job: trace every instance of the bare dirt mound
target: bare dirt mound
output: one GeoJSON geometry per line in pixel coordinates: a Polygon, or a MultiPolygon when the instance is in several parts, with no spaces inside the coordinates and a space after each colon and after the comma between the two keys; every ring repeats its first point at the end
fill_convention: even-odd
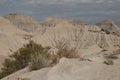
{"type": "Polygon", "coordinates": [[[19,14],[10,14],[3,17],[9,20],[9,21],[15,25],[20,29],[25,30],[23,31],[28,31],[29,32],[37,30],[38,28],[42,28],[41,27],[40,23],[32,19],[31,17],[19,14]]]}
{"type": "Polygon", "coordinates": [[[9,53],[5,51],[9,51],[9,49],[13,49],[18,48],[16,47],[22,44],[23,46],[24,42],[26,42],[23,37],[25,33],[26,35],[27,33],[21,30],[20,30],[15,26],[10,23],[10,21],[2,17],[0,17],[0,54],[1,54],[5,55],[9,53]]]}

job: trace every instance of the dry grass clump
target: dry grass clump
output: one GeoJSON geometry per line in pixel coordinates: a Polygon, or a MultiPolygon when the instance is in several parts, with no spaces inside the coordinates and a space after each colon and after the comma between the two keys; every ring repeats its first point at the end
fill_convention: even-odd
{"type": "Polygon", "coordinates": [[[79,46],[76,46],[72,47],[71,43],[67,40],[65,39],[61,39],[63,40],[57,40],[53,41],[55,42],[54,46],[58,49],[58,51],[57,55],[61,58],[61,57],[74,58],[79,57],[77,53],[77,47],[79,46]]]}
{"type": "Polygon", "coordinates": [[[44,67],[47,67],[50,63],[50,59],[48,55],[36,53],[35,55],[31,55],[30,64],[29,69],[32,70],[38,70],[44,67]]]}
{"type": "Polygon", "coordinates": [[[59,51],[55,54],[51,54],[50,56],[52,60],[52,64],[55,64],[59,62],[59,61],[62,57],[71,58],[80,58],[80,56],[77,51],[76,48],[71,48],[69,43],[65,41],[55,41],[55,46],[58,50],[59,51]]]}
{"type": "Polygon", "coordinates": [[[77,55],[77,51],[73,49],[70,49],[66,47],[64,48],[59,50],[57,55],[61,58],[63,57],[70,58],[79,58],[80,57],[78,53],[77,55]]]}
{"type": "Polygon", "coordinates": [[[64,49],[60,49],[57,54],[51,54],[50,57],[52,61],[51,65],[53,66],[53,65],[57,64],[62,57],[71,58],[80,58],[80,55],[78,54],[77,53],[75,50],[63,48],[64,49]]]}

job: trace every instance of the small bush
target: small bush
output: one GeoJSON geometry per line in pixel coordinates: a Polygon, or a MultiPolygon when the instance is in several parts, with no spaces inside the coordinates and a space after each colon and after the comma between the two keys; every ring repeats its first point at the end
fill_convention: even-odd
{"type": "Polygon", "coordinates": [[[43,68],[43,67],[47,67],[48,66],[50,61],[49,56],[48,56],[44,54],[38,54],[40,53],[33,55],[31,55],[30,62],[30,70],[37,70],[43,68]]]}
{"type": "Polygon", "coordinates": [[[62,40],[64,41],[55,41],[55,46],[58,50],[59,51],[55,54],[50,55],[52,60],[52,63],[53,65],[59,62],[59,61],[62,57],[71,58],[79,58],[80,56],[77,52],[76,48],[72,48],[70,47],[70,43],[69,42],[65,40],[66,41],[62,40]]]}
{"type": "Polygon", "coordinates": [[[77,50],[72,49],[64,48],[59,50],[57,55],[61,58],[63,57],[70,58],[78,58],[79,56],[76,51],[77,50]]]}
{"type": "Polygon", "coordinates": [[[53,66],[59,62],[59,61],[62,57],[71,58],[79,58],[80,57],[78,53],[77,55],[77,51],[72,49],[68,49],[64,47],[64,48],[59,49],[57,53],[58,54],[50,54],[49,56],[51,60],[51,62],[50,66],[53,66]]]}
{"type": "Polygon", "coordinates": [[[10,59],[5,59],[5,63],[4,61],[3,66],[5,67],[1,68],[0,76],[0,80],[3,76],[4,77],[16,71],[17,69],[16,65],[17,67],[17,65],[15,61],[10,59]]]}
{"type": "Polygon", "coordinates": [[[21,48],[12,55],[10,55],[10,57],[6,59],[5,60],[3,64],[3,68],[1,70],[0,75],[0,79],[14,72],[24,68],[27,66],[29,66],[29,62],[30,63],[32,64],[32,68],[31,68],[32,70],[37,69],[39,69],[45,66],[46,66],[47,63],[46,63],[48,59],[46,58],[48,58],[48,54],[47,53],[49,49],[49,47],[44,48],[40,45],[37,44],[32,41],[30,41],[29,44],[23,45],[25,46],[21,48]]]}
{"type": "Polygon", "coordinates": [[[77,49],[76,51],[77,47],[78,46],[71,47],[71,43],[67,40],[65,39],[61,39],[63,40],[59,40],[55,41],[57,40],[53,41],[56,43],[54,45],[58,50],[57,56],[60,58],[64,57],[69,58],[75,58],[80,57],[77,53],[77,49]]]}
{"type": "Polygon", "coordinates": [[[59,62],[60,58],[58,55],[52,54],[50,55],[51,63],[49,66],[53,66],[59,62]]]}

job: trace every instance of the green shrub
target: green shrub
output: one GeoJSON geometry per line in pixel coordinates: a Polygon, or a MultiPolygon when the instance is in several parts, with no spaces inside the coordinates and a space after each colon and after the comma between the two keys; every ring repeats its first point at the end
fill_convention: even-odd
{"type": "Polygon", "coordinates": [[[2,70],[0,73],[0,78],[4,77],[16,71],[17,69],[16,65],[17,65],[15,61],[10,59],[5,59],[5,62],[3,64],[4,67],[0,69],[2,70]]]}
{"type": "Polygon", "coordinates": [[[3,68],[1,70],[0,75],[0,79],[14,72],[24,68],[30,64],[28,63],[37,64],[42,64],[38,66],[39,65],[34,65],[34,68],[33,66],[32,71],[35,67],[35,69],[39,69],[45,66],[44,64],[46,64],[45,59],[48,60],[47,57],[48,59],[48,52],[49,48],[48,47],[44,48],[40,45],[37,44],[32,41],[30,41],[29,44],[23,45],[25,46],[21,48],[13,54],[12,55],[11,54],[9,58],[5,59],[4,63],[3,64],[3,68]],[[35,58],[35,62],[34,60],[35,58]],[[38,62],[37,60],[38,58],[38,62]]]}

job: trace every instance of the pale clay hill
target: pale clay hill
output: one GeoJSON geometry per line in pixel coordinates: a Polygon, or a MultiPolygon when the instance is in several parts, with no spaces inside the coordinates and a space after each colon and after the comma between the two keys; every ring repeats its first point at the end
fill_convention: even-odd
{"type": "Polygon", "coordinates": [[[3,16],[5,18],[11,21],[11,23],[12,23],[18,27],[18,28],[28,32],[37,30],[39,26],[39,29],[41,27],[40,23],[32,19],[31,17],[23,15],[17,14],[11,14],[3,16]]]}
{"type": "Polygon", "coordinates": [[[23,44],[24,44],[27,42],[24,38],[23,40],[23,36],[27,33],[25,32],[20,30],[16,27],[8,20],[7,20],[2,17],[0,17],[0,59],[3,59],[1,60],[0,61],[0,66],[1,68],[1,64],[3,61],[4,57],[6,57],[12,53],[10,50],[15,51],[19,48],[23,46],[23,44]]]}
{"type": "Polygon", "coordinates": [[[11,54],[18,49],[28,42],[30,39],[41,45],[46,46],[51,46],[52,53],[56,53],[55,41],[60,41],[64,43],[68,43],[70,47],[75,48],[79,51],[78,52],[82,58],[86,60],[90,59],[93,62],[87,61],[82,61],[79,59],[70,59],[62,58],[58,64],[53,67],[48,68],[44,68],[40,70],[31,72],[28,72],[27,69],[24,69],[14,73],[2,79],[3,80],[18,80],[19,77],[19,80],[48,80],[118,80],[120,79],[119,74],[120,76],[120,56],[117,60],[113,61],[116,63],[114,65],[110,65],[110,66],[103,64],[104,59],[103,55],[111,54],[115,51],[119,49],[120,49],[120,28],[116,25],[115,25],[113,21],[109,20],[104,21],[96,24],[90,25],[86,24],[79,20],[73,20],[61,18],[57,18],[51,17],[45,19],[44,21],[40,22],[33,20],[31,17],[23,15],[15,14],[8,14],[10,15],[2,16],[0,18],[0,67],[2,67],[1,64],[6,57],[11,54]]]}

